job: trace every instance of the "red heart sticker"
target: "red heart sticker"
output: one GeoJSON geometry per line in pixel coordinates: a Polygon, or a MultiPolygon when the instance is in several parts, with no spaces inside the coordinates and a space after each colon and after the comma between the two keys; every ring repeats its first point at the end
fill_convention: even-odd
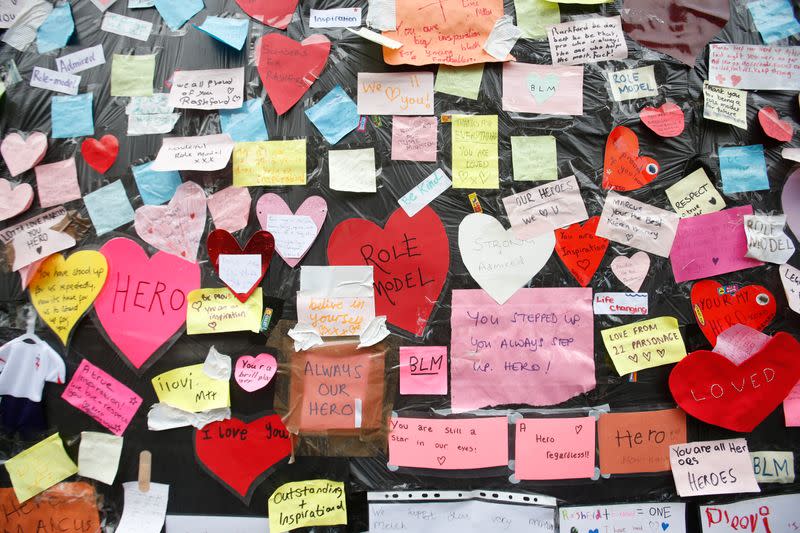
{"type": "Polygon", "coordinates": [[[98,172],[102,174],[111,168],[116,160],[119,152],[119,141],[114,135],[106,134],[99,140],[92,138],[85,139],[81,146],[81,152],[86,163],[98,172]]]}
{"type": "Polygon", "coordinates": [[[788,142],[792,140],[793,134],[793,127],[788,121],[781,120],[776,110],[772,107],[764,107],[758,111],[758,118],[764,132],[770,137],[782,142],[788,142]]]}
{"type": "Polygon", "coordinates": [[[678,105],[668,102],[657,108],[648,106],[643,108],[640,112],[640,118],[644,124],[654,132],[662,137],[675,137],[679,135],[684,131],[685,123],[685,116],[683,111],[678,105]]]}
{"type": "Polygon", "coordinates": [[[291,21],[299,0],[236,0],[237,4],[251,17],[266,25],[281,29],[285,29],[291,21]]]}
{"type": "Polygon", "coordinates": [[[376,297],[376,315],[386,315],[388,322],[418,336],[422,334],[434,306],[437,302],[448,274],[450,263],[450,252],[449,243],[443,223],[432,208],[426,207],[410,219],[403,209],[396,209],[383,228],[369,221],[361,219],[348,219],[339,224],[332,233],[328,245],[327,252],[330,265],[366,265],[374,267],[374,281],[376,297]]]}
{"type": "Polygon", "coordinates": [[[609,245],[609,240],[596,235],[596,230],[600,219],[598,215],[587,220],[583,225],[576,223],[564,229],[555,229],[556,244],[555,248],[556,252],[569,271],[581,286],[585,287],[589,285],[593,276],[600,265],[609,245]]]}
{"type": "Polygon", "coordinates": [[[267,477],[274,467],[290,456],[292,447],[289,433],[279,415],[271,414],[248,422],[236,417],[222,421],[210,423],[203,428],[194,432],[194,448],[199,463],[208,473],[248,505],[258,483],[267,477]]]}
{"type": "Polygon", "coordinates": [[[326,64],[331,47],[331,43],[327,37],[317,34],[311,35],[300,43],[279,33],[272,33],[262,37],[256,47],[256,62],[258,71],[266,91],[278,115],[284,114],[306,93],[313,83],[320,75],[326,64]]]}
{"type": "Polygon", "coordinates": [[[227,230],[217,229],[210,233],[207,239],[207,245],[209,259],[218,275],[231,291],[242,303],[246,302],[258,286],[266,273],[275,248],[274,236],[270,233],[265,231],[256,231],[242,250],[238,242],[227,230]],[[236,286],[232,287],[230,281],[225,279],[226,273],[220,273],[220,257],[222,255],[259,255],[261,259],[260,264],[260,275],[256,272],[248,272],[243,269],[239,271],[232,269],[236,278],[242,279],[236,283],[245,283],[240,287],[236,286]]]}
{"type": "Polygon", "coordinates": [[[780,331],[758,352],[738,366],[722,355],[709,351],[702,350],[691,353],[674,367],[669,378],[669,387],[676,402],[684,411],[704,422],[739,432],[750,432],[770,414],[786,397],[800,378],[800,344],[789,334],[780,331]]]}
{"type": "Polygon", "coordinates": [[[770,291],[760,285],[749,285],[734,291],[711,280],[704,280],[694,284],[691,291],[691,298],[692,308],[696,319],[702,331],[713,347],[716,345],[717,336],[735,324],[743,324],[762,331],[772,320],[776,313],[776,300],[770,291]]]}
{"type": "Polygon", "coordinates": [[[646,185],[657,177],[659,170],[659,164],[652,158],[639,155],[639,141],[634,132],[625,126],[617,126],[612,131],[607,140],[604,165],[603,188],[618,191],[633,191],[646,185]]]}

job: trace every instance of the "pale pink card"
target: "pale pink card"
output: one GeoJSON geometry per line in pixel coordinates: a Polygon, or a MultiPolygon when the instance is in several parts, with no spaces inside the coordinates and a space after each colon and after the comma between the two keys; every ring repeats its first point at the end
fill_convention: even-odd
{"type": "Polygon", "coordinates": [[[518,239],[526,240],[535,238],[543,234],[587,219],[588,215],[576,177],[572,176],[558,180],[503,198],[503,202],[514,234],[518,239]]]}
{"type": "Polygon", "coordinates": [[[437,117],[414,117],[394,116],[392,132],[392,160],[398,160],[428,162],[435,162],[437,158],[437,127],[438,121],[437,117]]]}
{"type": "Polygon", "coordinates": [[[501,306],[483,290],[454,290],[452,294],[451,337],[451,403],[454,413],[490,406],[517,404],[544,406],[557,404],[595,388],[595,378],[592,288],[535,288],[519,290],[501,306]]]}
{"type": "Polygon", "coordinates": [[[37,166],[35,170],[38,194],[41,207],[49,207],[80,199],[81,193],[77,177],[76,163],[74,157],[66,160],[37,166]]]}
{"type": "Polygon", "coordinates": [[[595,473],[595,440],[596,428],[594,416],[574,418],[523,419],[516,421],[515,457],[515,477],[519,480],[547,480],[593,478],[595,473]]]}
{"type": "Polygon", "coordinates": [[[720,275],[763,265],[761,261],[744,257],[747,252],[747,240],[744,228],[743,217],[753,213],[753,206],[742,206],[688,218],[680,219],[670,258],[676,282],[682,282],[720,275]]]}
{"type": "Polygon", "coordinates": [[[116,435],[122,435],[142,403],[142,399],[134,392],[101,369],[93,365],[84,359],[78,368],[62,394],[64,400],[93,418],[116,435]]]}
{"type": "Polygon", "coordinates": [[[448,388],[447,373],[448,369],[447,352],[447,346],[428,346],[414,347],[400,347],[399,353],[400,367],[400,395],[447,395],[448,388]]]}
{"type": "Polygon", "coordinates": [[[583,66],[560,66],[542,65],[514,62],[508,62],[503,65],[503,110],[508,111],[557,115],[583,115],[583,66]]]}
{"type": "Polygon", "coordinates": [[[508,421],[506,417],[455,419],[410,418],[399,417],[389,419],[389,462],[392,466],[449,470],[475,469],[508,466],[508,421]]]}

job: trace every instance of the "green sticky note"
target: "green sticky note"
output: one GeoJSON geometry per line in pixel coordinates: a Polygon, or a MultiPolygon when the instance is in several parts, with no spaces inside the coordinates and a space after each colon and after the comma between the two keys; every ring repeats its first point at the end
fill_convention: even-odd
{"type": "Polygon", "coordinates": [[[517,19],[517,25],[522,31],[522,37],[530,39],[543,39],[547,37],[547,26],[561,23],[559,5],[545,0],[514,0],[517,19]]]}
{"type": "Polygon", "coordinates": [[[554,136],[512,136],[511,139],[514,181],[552,181],[558,179],[556,140],[554,136]]]}
{"type": "Polygon", "coordinates": [[[434,90],[439,92],[476,100],[479,93],[484,67],[483,63],[466,66],[456,67],[444,65],[440,65],[437,73],[434,90]]]}
{"type": "Polygon", "coordinates": [[[153,83],[155,64],[155,55],[120,55],[114,54],[113,59],[111,81],[111,96],[151,96],[153,92],[153,83]]]}

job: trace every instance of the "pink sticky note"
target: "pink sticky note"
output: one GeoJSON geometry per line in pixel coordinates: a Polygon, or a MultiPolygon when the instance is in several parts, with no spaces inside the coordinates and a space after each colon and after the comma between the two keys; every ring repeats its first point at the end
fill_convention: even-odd
{"type": "Polygon", "coordinates": [[[583,66],[561,66],[539,65],[515,62],[508,62],[503,65],[503,109],[507,111],[556,115],[583,115],[583,66]]]}
{"type": "Polygon", "coordinates": [[[592,478],[595,473],[595,437],[596,431],[595,418],[590,417],[574,418],[524,419],[516,421],[515,458],[515,477],[519,480],[546,480],[592,478]]]}
{"type": "Polygon", "coordinates": [[[753,206],[742,206],[688,218],[680,219],[670,257],[676,282],[682,282],[715,276],[763,265],[761,261],[744,257],[747,252],[747,240],[744,228],[743,217],[753,213],[753,206]]]}
{"type": "Polygon", "coordinates": [[[438,121],[437,117],[412,117],[394,116],[392,134],[392,160],[398,160],[428,162],[435,162],[437,158],[437,127],[438,121]]]}
{"type": "Polygon", "coordinates": [[[74,157],[66,160],[35,167],[36,182],[41,207],[50,207],[82,198],[77,176],[76,164],[74,157]]]}
{"type": "Polygon", "coordinates": [[[84,358],[61,396],[64,400],[92,417],[117,436],[122,435],[137,411],[143,399],[130,389],[100,368],[93,365],[84,358]]]}
{"type": "Polygon", "coordinates": [[[242,229],[247,226],[249,218],[251,201],[251,197],[247,188],[241,188],[232,186],[221,190],[209,196],[207,204],[216,228],[225,230],[232,233],[242,229]]]}
{"type": "Polygon", "coordinates": [[[477,469],[504,466],[508,465],[508,422],[506,417],[459,419],[401,418],[389,419],[389,464],[394,466],[448,470],[477,469]]]}
{"type": "Polygon", "coordinates": [[[447,373],[447,346],[425,346],[423,347],[400,347],[399,357],[400,361],[400,394],[404,395],[421,394],[446,395],[448,390],[447,373]]]}
{"type": "Polygon", "coordinates": [[[501,306],[483,290],[454,290],[452,294],[451,334],[451,404],[454,412],[462,412],[489,406],[520,404],[543,406],[557,404],[595,388],[594,341],[592,297],[592,288],[536,288],[519,290],[501,306]]]}

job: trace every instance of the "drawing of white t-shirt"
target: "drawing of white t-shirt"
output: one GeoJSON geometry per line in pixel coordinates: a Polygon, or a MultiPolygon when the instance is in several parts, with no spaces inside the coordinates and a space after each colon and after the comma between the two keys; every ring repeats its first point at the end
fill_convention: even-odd
{"type": "Polygon", "coordinates": [[[23,340],[17,338],[0,347],[0,395],[8,395],[20,398],[26,398],[32,401],[40,402],[45,381],[63,383],[65,379],[65,365],[62,357],[43,341],[23,340]]]}

